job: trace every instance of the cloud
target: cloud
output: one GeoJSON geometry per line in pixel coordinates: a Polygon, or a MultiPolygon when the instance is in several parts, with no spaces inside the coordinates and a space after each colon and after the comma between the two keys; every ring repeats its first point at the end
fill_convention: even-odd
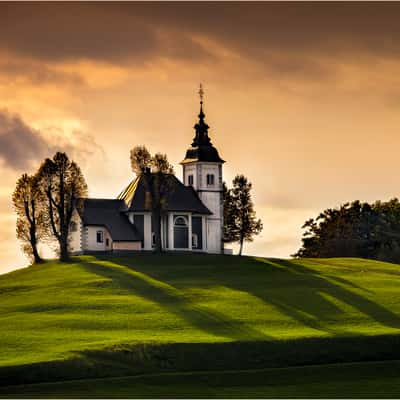
{"type": "Polygon", "coordinates": [[[94,3],[88,3],[1,3],[0,8],[0,50],[49,62],[83,59],[117,62],[132,61],[140,64],[153,61],[158,58],[169,58],[207,63],[215,56],[210,49],[199,42],[197,38],[204,37],[236,52],[243,58],[247,57],[264,64],[274,64],[286,71],[307,71],[309,65],[313,70],[312,56],[341,56],[356,58],[363,54],[398,58],[400,53],[400,31],[398,24],[400,13],[400,3],[347,3],[343,2],[297,3],[241,3],[233,2],[211,3],[94,3]],[[293,56],[293,60],[279,61],[281,54],[293,56]]]}
{"type": "Polygon", "coordinates": [[[198,44],[185,35],[177,35],[171,36],[169,31],[161,31],[154,25],[143,19],[137,18],[135,14],[135,7],[122,5],[88,3],[72,6],[60,3],[58,5],[44,4],[34,6],[27,4],[17,7],[10,4],[0,4],[0,49],[6,52],[49,62],[85,60],[94,60],[114,62],[119,61],[133,60],[141,64],[152,59],[154,55],[181,58],[198,58],[205,54],[204,49],[198,44]]]}
{"type": "Polygon", "coordinates": [[[10,114],[9,112],[2,110],[4,111],[0,111],[0,157],[5,165],[14,169],[25,169],[29,167],[33,161],[41,160],[49,151],[49,146],[44,139],[40,136],[39,132],[28,126],[19,116],[10,114]]]}
{"type": "Polygon", "coordinates": [[[166,75],[170,61],[173,70],[183,66],[192,74],[204,78],[204,66],[222,79],[238,79],[232,75],[250,74],[258,79],[277,80],[291,79],[319,83],[328,79],[340,80],[339,71],[344,64],[370,65],[383,60],[400,60],[400,30],[397,25],[400,14],[400,3],[293,2],[281,3],[244,2],[152,3],[69,3],[59,2],[34,4],[26,3],[0,3],[0,73],[5,83],[8,78],[31,81],[35,84],[49,83],[96,86],[88,83],[93,81],[81,63],[87,63],[93,71],[102,66],[100,82],[109,82],[109,67],[121,68],[130,76],[136,76],[140,71],[156,69],[160,76],[166,75]],[[3,65],[1,59],[8,60],[3,65]]]}
{"type": "Polygon", "coordinates": [[[67,138],[62,130],[54,127],[47,129],[47,137],[43,136],[39,131],[33,128],[23,121],[21,117],[6,110],[0,111],[0,159],[5,166],[14,170],[26,170],[33,167],[46,157],[50,157],[57,151],[65,151],[71,158],[83,161],[90,157],[94,152],[99,151],[104,154],[103,150],[95,141],[92,136],[84,133],[78,130],[74,130],[67,138]]]}
{"type": "Polygon", "coordinates": [[[0,80],[8,84],[12,81],[22,83],[28,82],[36,85],[40,85],[50,83],[57,83],[57,85],[63,84],[82,85],[85,83],[83,78],[78,73],[62,71],[58,71],[57,69],[45,65],[41,62],[28,62],[23,60],[11,59],[8,57],[4,57],[4,60],[0,59],[0,80]]]}
{"type": "Polygon", "coordinates": [[[398,28],[398,21],[400,13],[400,4],[327,2],[303,3],[299,2],[267,3],[224,2],[222,3],[176,3],[166,6],[155,4],[137,6],[138,13],[146,19],[162,26],[179,26],[180,31],[207,35],[227,44],[232,48],[240,49],[241,54],[246,53],[265,60],[271,50],[282,53],[309,54],[349,53],[355,56],[361,52],[398,55],[400,30],[398,28]]]}

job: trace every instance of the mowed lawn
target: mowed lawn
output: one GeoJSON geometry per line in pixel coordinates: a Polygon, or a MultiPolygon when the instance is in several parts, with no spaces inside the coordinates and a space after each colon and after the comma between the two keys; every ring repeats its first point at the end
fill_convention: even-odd
{"type": "Polygon", "coordinates": [[[357,259],[319,259],[285,260],[248,257],[197,255],[166,255],[161,256],[150,255],[97,257],[87,256],[75,258],[73,263],[66,264],[51,262],[16,271],[0,276],[0,366],[11,366],[71,358],[83,350],[95,350],[114,346],[141,343],[212,343],[238,341],[277,341],[311,337],[332,337],[356,335],[400,334],[400,265],[357,259]]]}

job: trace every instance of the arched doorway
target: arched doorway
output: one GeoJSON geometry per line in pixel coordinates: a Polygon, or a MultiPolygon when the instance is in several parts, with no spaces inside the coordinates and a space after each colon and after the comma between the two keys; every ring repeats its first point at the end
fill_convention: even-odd
{"type": "Polygon", "coordinates": [[[188,218],[185,216],[176,216],[174,219],[174,248],[177,249],[188,249],[189,245],[189,235],[188,218]]]}

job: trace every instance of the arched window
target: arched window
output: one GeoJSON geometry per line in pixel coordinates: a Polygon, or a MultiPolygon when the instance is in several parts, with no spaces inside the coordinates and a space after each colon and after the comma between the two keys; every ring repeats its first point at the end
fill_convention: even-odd
{"type": "Polygon", "coordinates": [[[182,216],[179,216],[175,218],[174,222],[174,226],[177,227],[187,227],[188,225],[187,219],[186,218],[182,216]]]}
{"type": "Polygon", "coordinates": [[[207,185],[214,185],[214,174],[208,174],[206,175],[207,185]]]}

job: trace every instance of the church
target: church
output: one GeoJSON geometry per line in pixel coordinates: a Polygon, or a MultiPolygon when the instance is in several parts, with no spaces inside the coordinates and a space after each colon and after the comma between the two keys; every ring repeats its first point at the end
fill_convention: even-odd
{"type": "MultiPolygon", "coordinates": [[[[223,241],[223,208],[222,167],[224,162],[213,145],[208,134],[209,127],[206,123],[203,108],[203,92],[200,86],[200,107],[199,120],[194,126],[195,136],[181,163],[183,172],[182,182],[173,175],[170,175],[172,189],[166,202],[167,206],[161,222],[161,239],[163,251],[186,251],[212,253],[216,254],[224,252],[223,241]]],[[[120,194],[116,199],[99,199],[91,198],[79,199],[76,203],[70,229],[69,246],[72,254],[80,254],[100,252],[151,251],[155,245],[152,213],[148,203],[148,195],[143,176],[137,176],[120,194]]]]}

